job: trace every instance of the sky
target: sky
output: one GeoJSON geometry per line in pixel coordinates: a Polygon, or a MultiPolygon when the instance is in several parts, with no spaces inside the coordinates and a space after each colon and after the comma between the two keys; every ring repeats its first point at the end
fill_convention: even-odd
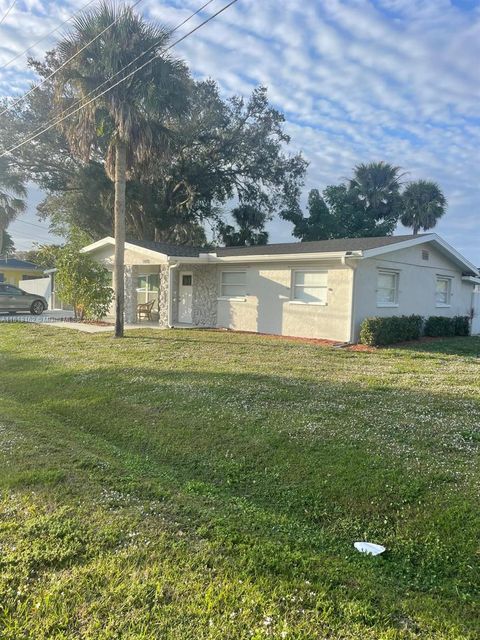
{"type": "MultiPolygon", "coordinates": [[[[186,61],[197,78],[216,78],[225,97],[238,93],[246,96],[259,84],[267,85],[271,103],[285,114],[287,131],[291,137],[290,152],[302,151],[309,164],[303,192],[343,181],[357,163],[383,160],[402,167],[406,180],[431,179],[439,183],[449,201],[448,211],[435,230],[476,265],[480,264],[480,0],[240,0],[233,6],[174,49],[186,61]]],[[[87,0],[18,0],[0,28],[0,67],[86,4],[87,0]]],[[[9,228],[19,249],[52,239],[47,224],[37,219],[34,209],[43,196],[33,185],[30,192],[28,213],[9,228]]],[[[204,0],[143,0],[136,8],[144,17],[173,27],[201,5],[204,0]]],[[[0,71],[0,96],[20,96],[35,79],[27,67],[25,55],[0,71]]],[[[269,224],[270,242],[287,242],[292,240],[290,223],[276,219],[269,224]]],[[[178,32],[179,36],[228,1],[215,0],[203,13],[178,32]]],[[[39,57],[54,44],[61,31],[38,44],[30,54],[39,57]]],[[[13,1],[0,0],[0,19],[13,1]]]]}

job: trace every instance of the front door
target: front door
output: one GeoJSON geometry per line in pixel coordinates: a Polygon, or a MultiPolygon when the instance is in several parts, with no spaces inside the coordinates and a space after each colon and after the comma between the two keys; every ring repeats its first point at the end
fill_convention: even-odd
{"type": "Polygon", "coordinates": [[[179,299],[179,322],[184,323],[191,324],[192,320],[193,284],[193,277],[192,273],[180,272],[179,299]]]}

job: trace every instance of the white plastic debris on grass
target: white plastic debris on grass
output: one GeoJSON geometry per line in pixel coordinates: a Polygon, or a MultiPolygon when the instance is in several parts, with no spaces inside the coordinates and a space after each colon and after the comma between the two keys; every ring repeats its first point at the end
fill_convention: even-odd
{"type": "Polygon", "coordinates": [[[375,556],[383,553],[386,549],[384,546],[377,544],[364,541],[360,541],[358,542],[354,542],[354,547],[360,552],[375,556]]]}

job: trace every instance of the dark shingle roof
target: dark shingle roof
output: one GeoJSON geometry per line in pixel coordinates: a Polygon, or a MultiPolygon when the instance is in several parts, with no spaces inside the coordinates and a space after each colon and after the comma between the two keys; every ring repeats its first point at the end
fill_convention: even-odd
{"type": "Polygon", "coordinates": [[[177,245],[159,242],[134,240],[129,243],[174,257],[198,257],[200,253],[210,252],[215,253],[220,257],[233,256],[275,255],[303,253],[344,252],[368,250],[390,245],[412,239],[413,235],[401,235],[397,236],[334,239],[308,242],[299,242],[263,245],[259,246],[223,247],[208,249],[183,245],[177,245]]]}
{"type": "Polygon", "coordinates": [[[13,269],[32,270],[43,271],[42,268],[29,261],[20,260],[16,258],[8,258],[0,257],[0,267],[5,269],[9,268],[13,269]]]}
{"type": "Polygon", "coordinates": [[[133,240],[128,243],[154,251],[156,251],[171,256],[198,257],[200,252],[206,251],[205,249],[184,245],[177,245],[159,242],[133,240]]]}
{"type": "Polygon", "coordinates": [[[249,255],[269,255],[302,253],[343,252],[368,250],[390,245],[412,239],[413,235],[400,235],[398,236],[336,239],[306,242],[286,243],[247,247],[230,247],[218,248],[214,250],[219,257],[249,255]]]}

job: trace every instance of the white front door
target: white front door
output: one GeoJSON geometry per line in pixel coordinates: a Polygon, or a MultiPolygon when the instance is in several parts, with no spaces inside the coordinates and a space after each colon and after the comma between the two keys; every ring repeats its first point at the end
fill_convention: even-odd
{"type": "Polygon", "coordinates": [[[179,292],[179,322],[191,324],[192,322],[192,303],[193,297],[192,293],[193,289],[193,277],[192,273],[181,272],[179,275],[180,279],[179,292]]]}

